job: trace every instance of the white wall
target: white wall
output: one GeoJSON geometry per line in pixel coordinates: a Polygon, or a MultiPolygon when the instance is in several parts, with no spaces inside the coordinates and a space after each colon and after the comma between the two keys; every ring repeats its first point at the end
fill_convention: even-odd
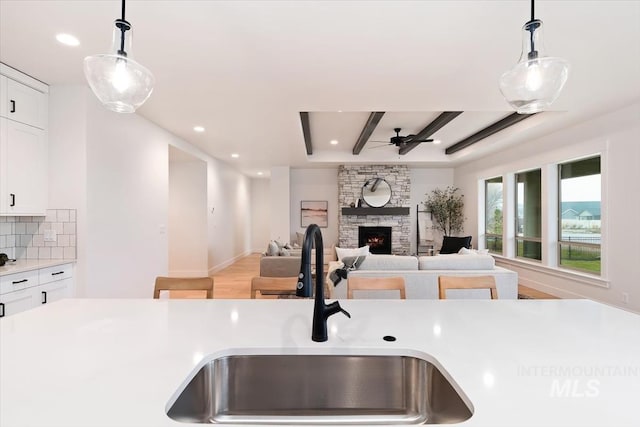
{"type": "Polygon", "coordinates": [[[637,265],[640,258],[640,228],[636,224],[637,214],[640,210],[640,192],[637,187],[640,176],[640,103],[631,106],[495,154],[455,169],[455,184],[462,189],[466,199],[465,208],[466,217],[465,230],[473,234],[475,240],[478,234],[478,180],[538,167],[547,168],[556,163],[598,153],[602,155],[602,199],[603,203],[602,280],[593,280],[578,274],[566,274],[556,269],[542,268],[535,264],[523,262],[501,262],[508,268],[518,271],[522,284],[563,297],[586,297],[640,312],[640,283],[637,277],[637,265]],[[622,303],[623,293],[629,294],[629,304],[622,303]]]}
{"type": "Polygon", "coordinates": [[[266,251],[267,245],[270,239],[270,230],[271,218],[270,211],[271,207],[270,200],[270,179],[257,179],[255,178],[251,180],[251,232],[252,252],[262,252],[266,251]]]}
{"type": "Polygon", "coordinates": [[[112,113],[100,105],[88,88],[81,86],[52,86],[50,90],[49,150],[52,166],[50,170],[50,206],[57,208],[74,208],[78,210],[78,242],[76,280],[79,297],[150,297],[155,276],[168,274],[168,238],[167,234],[169,194],[168,171],[168,146],[175,146],[207,163],[207,266],[211,274],[250,252],[250,180],[230,166],[213,158],[140,116],[112,113]]]}
{"type": "Polygon", "coordinates": [[[167,233],[168,211],[168,146],[175,137],[137,114],[125,115],[107,111],[90,93],[87,102],[87,132],[86,136],[87,156],[87,297],[132,297],[149,298],[152,294],[155,277],[168,275],[168,242],[167,233]]]}
{"type": "Polygon", "coordinates": [[[281,242],[286,242],[290,233],[290,167],[271,167],[270,192],[271,219],[270,236],[270,240],[277,240],[281,242]]]}
{"type": "MultiPolygon", "coordinates": [[[[443,189],[454,184],[454,169],[450,168],[410,168],[411,190],[410,194],[411,222],[411,230],[410,253],[417,253],[416,242],[417,229],[416,206],[418,205],[421,211],[425,209],[422,204],[426,199],[426,195],[433,190],[438,188],[443,189]]],[[[434,233],[434,240],[436,248],[441,245],[442,237],[441,233],[434,233]]]]}
{"type": "Polygon", "coordinates": [[[209,273],[212,274],[226,267],[251,252],[251,186],[250,179],[228,165],[216,159],[209,158],[208,164],[209,229],[208,235],[209,247],[209,273]]]}
{"type": "Polygon", "coordinates": [[[169,220],[168,224],[169,254],[168,267],[170,276],[177,277],[193,277],[204,276],[208,275],[207,208],[207,163],[187,154],[176,148],[169,147],[169,220]]]}
{"type": "Polygon", "coordinates": [[[292,169],[290,173],[290,232],[287,239],[291,242],[296,242],[296,232],[304,232],[306,228],[301,227],[301,213],[300,209],[302,200],[328,201],[328,228],[321,228],[324,246],[329,247],[334,244],[338,244],[338,211],[340,208],[338,205],[338,168],[327,168],[325,169],[292,169]]]}
{"type": "Polygon", "coordinates": [[[76,255],[77,261],[74,273],[76,292],[77,296],[86,296],[85,286],[87,282],[86,261],[87,203],[87,191],[86,176],[87,172],[86,155],[86,109],[87,91],[85,87],[77,86],[50,86],[49,91],[49,121],[48,126],[49,184],[48,188],[49,194],[48,207],[53,208],[72,208],[77,210],[76,235],[76,255]]]}

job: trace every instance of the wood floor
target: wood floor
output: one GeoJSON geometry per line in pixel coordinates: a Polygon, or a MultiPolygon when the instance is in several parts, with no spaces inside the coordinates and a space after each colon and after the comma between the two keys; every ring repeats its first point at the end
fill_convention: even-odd
{"type": "MultiPolygon", "coordinates": [[[[214,279],[214,298],[227,299],[250,299],[251,278],[259,275],[259,261],[261,255],[256,253],[243,258],[239,260],[230,266],[213,275],[214,279]]],[[[519,284],[519,294],[534,299],[556,299],[556,297],[519,284]]]]}

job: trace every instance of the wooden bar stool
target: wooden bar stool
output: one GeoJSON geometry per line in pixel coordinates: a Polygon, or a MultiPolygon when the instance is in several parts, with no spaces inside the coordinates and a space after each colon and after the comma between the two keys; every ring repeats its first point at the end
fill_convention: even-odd
{"type": "Polygon", "coordinates": [[[153,298],[158,299],[160,295],[160,291],[169,291],[170,298],[194,299],[199,298],[213,299],[213,287],[214,285],[213,278],[209,277],[184,278],[162,277],[157,277],[155,283],[154,294],[153,298]]]}
{"type": "Polygon", "coordinates": [[[399,291],[400,299],[406,299],[405,284],[404,278],[400,277],[349,277],[347,284],[347,299],[354,299],[353,291],[358,291],[371,290],[369,291],[390,290],[395,290],[399,291]]]}
{"type": "Polygon", "coordinates": [[[257,276],[252,278],[251,285],[251,299],[276,298],[283,296],[295,296],[296,293],[297,277],[267,277],[257,276]]]}
{"type": "Polygon", "coordinates": [[[438,276],[439,292],[439,299],[447,299],[446,291],[450,289],[457,289],[461,290],[466,289],[489,289],[491,294],[491,299],[498,299],[497,290],[494,276],[468,276],[464,277],[454,276],[438,276]]]}

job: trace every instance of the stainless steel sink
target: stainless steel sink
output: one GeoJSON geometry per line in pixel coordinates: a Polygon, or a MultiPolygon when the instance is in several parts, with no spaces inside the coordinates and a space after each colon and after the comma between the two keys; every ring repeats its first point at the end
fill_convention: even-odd
{"type": "Polygon", "coordinates": [[[432,424],[461,422],[471,417],[472,411],[453,386],[436,366],[424,359],[408,356],[335,355],[235,355],[213,359],[203,365],[168,407],[167,415],[177,421],[193,423],[266,424],[432,424]]]}

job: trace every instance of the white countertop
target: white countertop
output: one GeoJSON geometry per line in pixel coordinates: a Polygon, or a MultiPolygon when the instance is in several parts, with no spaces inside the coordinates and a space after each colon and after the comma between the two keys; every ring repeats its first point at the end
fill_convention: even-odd
{"type": "Polygon", "coordinates": [[[250,353],[427,354],[436,359],[459,386],[473,405],[474,415],[463,426],[607,426],[640,426],[640,316],[587,300],[549,300],[449,301],[427,300],[388,301],[346,300],[340,302],[352,315],[351,319],[336,314],[329,319],[329,342],[315,343],[311,341],[312,300],[87,300],[63,300],[0,320],[0,425],[4,427],[25,426],[134,427],[187,426],[165,416],[166,403],[201,360],[211,354],[250,353]],[[568,381],[573,390],[553,391],[554,381],[561,387],[568,381]],[[397,342],[382,341],[383,335],[394,335],[397,342]]]}
{"type": "Polygon", "coordinates": [[[31,259],[27,260],[18,260],[15,262],[7,262],[4,266],[0,266],[0,276],[34,270],[43,268],[72,263],[76,263],[76,259],[58,259],[44,260],[31,259]]]}

